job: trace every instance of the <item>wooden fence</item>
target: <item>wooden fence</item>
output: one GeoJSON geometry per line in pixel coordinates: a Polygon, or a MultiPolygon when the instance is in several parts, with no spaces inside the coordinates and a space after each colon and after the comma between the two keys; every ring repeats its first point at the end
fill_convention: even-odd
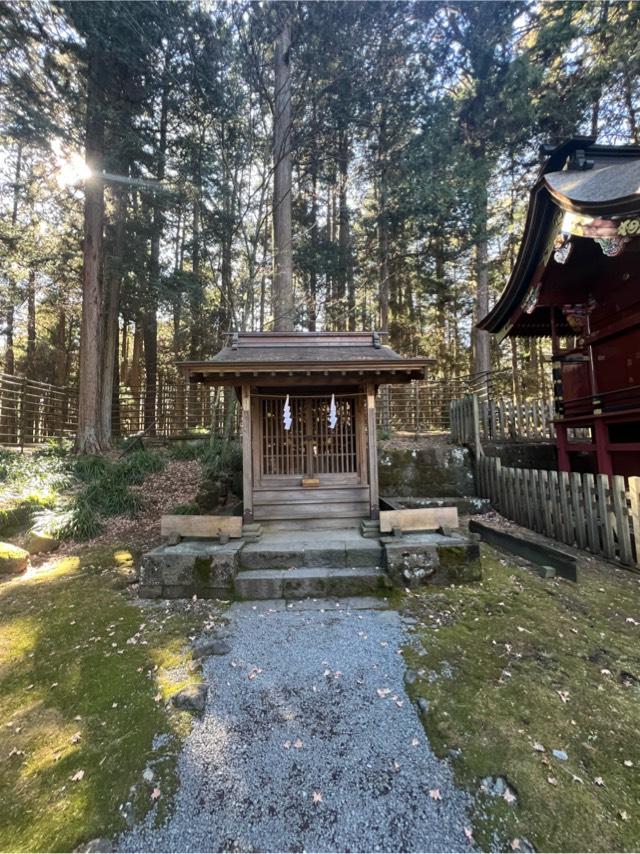
{"type": "MultiPolygon", "coordinates": [[[[78,420],[78,397],[76,389],[48,384],[17,376],[0,373],[0,445],[24,447],[75,437],[78,420]]],[[[157,386],[151,419],[155,421],[155,434],[164,437],[188,436],[211,430],[218,433],[237,431],[238,413],[232,393],[227,397],[218,389],[208,386],[164,382],[160,376],[157,386]]],[[[112,425],[114,437],[129,436],[145,429],[145,399],[144,388],[139,393],[122,387],[112,408],[112,425]]]]}
{"type": "MultiPolygon", "coordinates": [[[[412,383],[380,387],[377,404],[378,427],[382,433],[404,432],[416,435],[451,431],[453,442],[474,442],[477,428],[482,439],[516,436],[543,438],[543,423],[549,424],[550,411],[536,403],[516,407],[509,401],[492,399],[505,388],[505,371],[480,376],[452,378],[448,380],[428,379],[412,383]],[[478,412],[474,421],[473,400],[477,402],[478,412]]],[[[143,430],[150,420],[155,420],[155,433],[165,437],[176,437],[206,431],[233,433],[238,429],[238,409],[233,391],[227,394],[220,388],[188,383],[172,374],[159,373],[153,402],[145,404],[144,383],[138,391],[121,385],[112,410],[113,432],[115,436],[129,436],[143,430]]],[[[74,437],[77,425],[77,390],[72,387],[60,387],[26,378],[0,373],[0,445],[36,445],[50,440],[74,437]]],[[[547,425],[547,435],[551,437],[553,428],[547,425]]]]}
{"type": "Polygon", "coordinates": [[[0,374],[0,445],[29,445],[42,443],[55,439],[69,438],[75,434],[77,423],[77,393],[71,389],[7,374],[0,374]]]}
{"type": "Polygon", "coordinates": [[[561,542],[584,549],[626,565],[640,567],[640,477],[610,476],[502,467],[499,458],[482,456],[477,461],[477,484],[479,495],[490,500],[494,507],[504,516],[522,525],[561,542]]]}
{"type": "Polygon", "coordinates": [[[485,441],[552,441],[556,438],[553,422],[554,410],[552,401],[531,401],[518,404],[509,399],[487,400],[479,399],[477,395],[467,395],[461,399],[452,400],[450,410],[451,439],[454,443],[465,444],[475,444],[478,440],[485,441]]]}

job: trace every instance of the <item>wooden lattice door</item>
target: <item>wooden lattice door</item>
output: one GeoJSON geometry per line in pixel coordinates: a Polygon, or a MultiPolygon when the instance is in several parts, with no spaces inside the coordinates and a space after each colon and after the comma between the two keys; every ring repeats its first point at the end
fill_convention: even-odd
{"type": "Polygon", "coordinates": [[[259,401],[260,427],[260,481],[265,482],[273,479],[295,483],[306,477],[319,477],[323,483],[337,482],[356,482],[360,476],[356,398],[352,396],[336,396],[337,423],[333,429],[329,425],[330,397],[290,396],[291,428],[285,431],[283,416],[284,397],[263,397],[259,401]]]}

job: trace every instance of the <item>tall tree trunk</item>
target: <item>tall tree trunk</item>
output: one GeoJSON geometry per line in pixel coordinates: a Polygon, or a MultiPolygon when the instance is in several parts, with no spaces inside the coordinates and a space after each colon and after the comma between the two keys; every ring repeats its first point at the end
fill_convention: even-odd
{"type": "Polygon", "coordinates": [[[99,453],[102,449],[99,436],[99,408],[101,377],[101,355],[102,261],[104,206],[103,164],[105,123],[103,74],[106,65],[98,46],[90,43],[87,91],[87,107],[85,141],[86,160],[92,174],[85,182],[83,263],[83,294],[80,344],[78,412],[78,424],[75,445],[76,453],[87,454],[99,453]]]}
{"type": "Polygon", "coordinates": [[[353,272],[353,265],[347,193],[350,138],[346,130],[340,130],[338,151],[339,169],[339,210],[338,214],[339,224],[339,282],[340,314],[346,310],[347,318],[347,327],[349,331],[355,331],[356,326],[355,309],[355,296],[353,272]]]}
{"type": "Polygon", "coordinates": [[[638,124],[637,111],[634,106],[633,93],[633,87],[628,65],[625,64],[623,68],[623,87],[624,99],[627,112],[627,117],[629,124],[631,140],[636,145],[640,143],[640,129],[638,124]]]}
{"type": "MultiPolygon", "coordinates": [[[[14,336],[15,312],[13,287],[14,283],[10,281],[9,291],[7,295],[5,342],[6,340],[4,371],[8,374],[13,375],[15,371],[14,336]]],[[[16,153],[16,164],[14,176],[12,212],[11,222],[12,226],[12,231],[15,231],[17,225],[20,191],[20,183],[23,147],[22,143],[18,143],[16,153]]]]}
{"type": "Polygon", "coordinates": [[[274,62],[275,79],[273,133],[274,181],[273,204],[273,328],[277,331],[294,329],[295,311],[293,284],[292,219],[292,172],[291,139],[292,121],[290,64],[291,24],[289,13],[285,9],[281,29],[276,40],[274,62]]]}
{"type": "Polygon", "coordinates": [[[259,320],[259,331],[264,331],[266,308],[267,276],[266,267],[269,245],[269,235],[267,219],[266,217],[263,232],[262,255],[262,272],[260,282],[259,320]]]}
{"type": "Polygon", "coordinates": [[[27,336],[25,375],[34,380],[36,341],[36,303],[35,270],[30,270],[28,275],[27,286],[27,336]]]}
{"type": "MultiPolygon", "coordinates": [[[[145,309],[143,313],[143,323],[145,376],[144,430],[153,435],[156,433],[157,360],[157,304],[161,278],[160,255],[160,246],[164,223],[164,214],[160,192],[155,192],[153,204],[153,220],[149,264],[149,285],[145,309]]],[[[156,161],[156,176],[160,185],[163,181],[165,176],[168,120],[169,90],[167,76],[168,55],[165,54],[165,69],[161,95],[158,150],[156,161]]]]}
{"type": "Polygon", "coordinates": [[[383,115],[378,132],[378,152],[377,156],[378,180],[377,190],[378,214],[378,233],[379,311],[380,331],[386,333],[389,329],[389,232],[387,205],[388,203],[387,194],[386,139],[386,120],[383,115]]]}
{"type": "Polygon", "coordinates": [[[157,318],[155,308],[151,308],[142,314],[142,324],[144,347],[145,386],[144,405],[144,430],[155,434],[157,383],[157,318]]]}
{"type": "Polygon", "coordinates": [[[65,308],[62,304],[59,309],[56,325],[55,336],[56,351],[55,354],[54,379],[54,384],[64,387],[67,383],[67,363],[66,340],[66,313],[65,308]]]}
{"type": "Polygon", "coordinates": [[[100,394],[99,436],[102,447],[110,447],[112,435],[112,417],[114,398],[119,399],[119,384],[114,386],[114,378],[120,374],[117,365],[118,335],[118,323],[121,285],[123,270],[123,248],[127,209],[127,192],[121,185],[115,189],[115,219],[110,244],[110,251],[105,263],[103,304],[102,311],[103,318],[102,379],[100,394]]]}
{"type": "MultiPolygon", "coordinates": [[[[311,230],[310,234],[312,262],[309,274],[308,313],[307,323],[309,331],[316,331],[317,321],[317,301],[318,279],[317,269],[318,261],[318,200],[317,196],[318,190],[318,153],[317,136],[314,134],[311,161],[311,230]]],[[[316,109],[314,103],[313,112],[313,127],[316,123],[316,109]]]]}
{"type": "MultiPolygon", "coordinates": [[[[475,310],[475,319],[477,323],[488,314],[489,306],[488,238],[487,234],[488,220],[488,204],[486,180],[487,170],[483,168],[480,171],[478,187],[478,204],[475,227],[474,268],[476,287],[475,310]]],[[[473,335],[474,342],[473,363],[473,373],[485,381],[490,369],[490,336],[488,332],[474,328],[473,335]]]]}
{"type": "Polygon", "coordinates": [[[131,389],[134,410],[132,415],[131,426],[131,432],[137,432],[140,428],[140,409],[142,382],[143,331],[143,326],[141,318],[137,317],[135,323],[133,339],[132,354],[129,372],[128,383],[131,389]]]}

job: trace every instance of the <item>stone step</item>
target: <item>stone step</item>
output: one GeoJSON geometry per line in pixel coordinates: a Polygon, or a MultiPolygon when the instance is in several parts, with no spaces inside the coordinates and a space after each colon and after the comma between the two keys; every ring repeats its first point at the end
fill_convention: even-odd
{"type": "Polygon", "coordinates": [[[368,595],[380,593],[388,588],[388,577],[381,569],[373,567],[317,567],[304,566],[287,570],[277,569],[242,570],[235,578],[234,585],[236,597],[246,600],[293,599],[333,596],[339,597],[368,595]]]}
{"type": "Polygon", "coordinates": [[[295,536],[283,534],[279,535],[273,534],[266,535],[256,542],[247,543],[240,553],[240,568],[244,570],[260,570],[264,569],[289,570],[293,568],[322,566],[338,568],[364,567],[375,568],[383,566],[384,553],[380,541],[362,538],[358,532],[349,532],[348,536],[341,531],[321,532],[313,531],[295,536]]]}

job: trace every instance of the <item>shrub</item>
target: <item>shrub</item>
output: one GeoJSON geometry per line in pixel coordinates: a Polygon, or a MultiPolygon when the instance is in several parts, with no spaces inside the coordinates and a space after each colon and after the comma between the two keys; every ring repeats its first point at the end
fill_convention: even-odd
{"type": "Polygon", "coordinates": [[[130,492],[126,471],[115,468],[96,481],[89,484],[83,494],[88,505],[96,512],[105,516],[132,515],[140,508],[142,503],[139,497],[130,492]]]}
{"type": "Polygon", "coordinates": [[[104,475],[109,465],[108,461],[103,457],[99,456],[83,456],[78,458],[75,462],[73,471],[76,477],[82,481],[88,483],[95,481],[104,475]]]}
{"type": "Polygon", "coordinates": [[[189,503],[178,504],[168,512],[173,515],[197,515],[200,513],[200,509],[196,503],[191,502],[189,503]]]}
{"type": "Polygon", "coordinates": [[[187,461],[201,459],[207,449],[207,443],[201,440],[184,444],[175,444],[170,448],[168,453],[171,459],[182,461],[187,461]]]}
{"type": "Polygon", "coordinates": [[[123,460],[116,464],[115,468],[122,471],[125,481],[130,484],[138,484],[142,483],[147,475],[161,471],[164,467],[164,459],[160,454],[147,450],[138,450],[127,455],[123,460]]]}
{"type": "Polygon", "coordinates": [[[101,532],[102,526],[95,511],[87,500],[85,493],[80,493],[75,499],[72,506],[67,510],[47,515],[39,521],[44,531],[54,536],[58,539],[72,539],[80,541],[93,538],[101,532]]]}

